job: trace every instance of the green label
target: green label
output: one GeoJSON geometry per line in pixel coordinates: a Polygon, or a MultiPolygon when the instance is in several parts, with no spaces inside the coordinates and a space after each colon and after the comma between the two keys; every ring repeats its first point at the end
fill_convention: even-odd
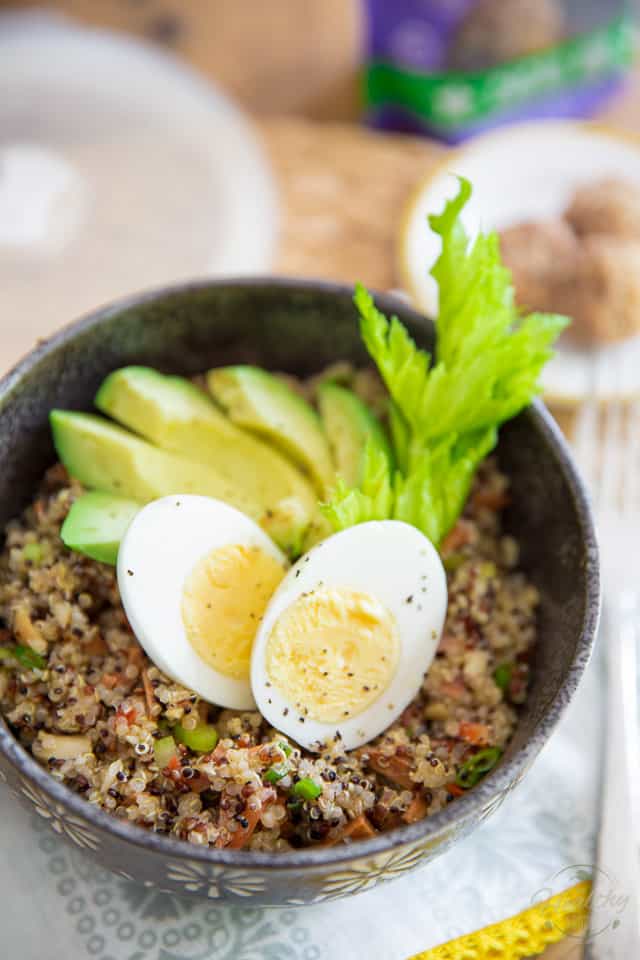
{"type": "Polygon", "coordinates": [[[548,50],[515,60],[481,72],[451,72],[428,74],[409,71],[381,61],[372,62],[366,74],[366,94],[369,107],[396,105],[440,127],[452,129],[536,99],[547,93],[598,79],[620,70],[633,61],[633,29],[629,16],[623,15],[597,30],[574,37],[548,50]]]}

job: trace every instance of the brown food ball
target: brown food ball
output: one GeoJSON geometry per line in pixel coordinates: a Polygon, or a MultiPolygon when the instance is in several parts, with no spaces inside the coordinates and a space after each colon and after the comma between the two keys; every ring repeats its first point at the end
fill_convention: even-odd
{"type": "Polygon", "coordinates": [[[555,44],[561,40],[565,31],[565,22],[563,10],[557,0],[479,0],[465,17],[456,31],[448,58],[450,68],[460,70],[479,70],[539,51],[555,44]]]}
{"type": "Polygon", "coordinates": [[[504,264],[511,270],[518,304],[530,311],[552,312],[560,310],[557,305],[565,285],[573,286],[579,252],[579,243],[571,228],[561,219],[519,224],[501,231],[500,236],[501,253],[504,264]]]}
{"type": "Polygon", "coordinates": [[[640,191],[636,185],[626,180],[611,178],[607,178],[580,188],[576,191],[564,217],[578,235],[583,236],[590,234],[608,234],[640,240],[640,191]]]}
{"type": "Polygon", "coordinates": [[[595,234],[584,238],[578,258],[574,285],[565,286],[555,294],[557,311],[566,313],[575,319],[570,331],[574,339],[590,344],[615,342],[640,333],[640,240],[601,234],[595,234]]]}

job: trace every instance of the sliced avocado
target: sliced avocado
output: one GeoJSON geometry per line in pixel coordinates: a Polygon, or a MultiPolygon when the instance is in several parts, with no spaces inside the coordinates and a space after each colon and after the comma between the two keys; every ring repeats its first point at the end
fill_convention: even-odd
{"type": "Polygon", "coordinates": [[[120,541],[133,517],[142,506],[139,502],[99,491],[91,491],[83,494],[74,502],[63,524],[60,535],[67,547],[101,562],[115,565],[120,541]]]}
{"type": "Polygon", "coordinates": [[[300,553],[303,554],[307,552],[314,546],[333,534],[335,530],[329,520],[323,514],[319,514],[310,525],[305,533],[302,543],[300,553]]]}
{"type": "Polygon", "coordinates": [[[293,497],[279,502],[276,510],[268,509],[261,520],[261,526],[265,531],[283,550],[292,559],[299,557],[303,552],[307,537],[312,529],[321,519],[321,515],[317,508],[311,520],[308,512],[303,510],[298,498],[293,497]]]}
{"type": "Polygon", "coordinates": [[[212,402],[209,396],[190,381],[182,377],[165,375],[149,367],[129,366],[117,369],[107,376],[99,388],[94,403],[99,410],[155,443],[178,452],[180,443],[193,446],[197,444],[206,451],[207,444],[220,437],[234,437],[241,433],[212,402]],[[183,439],[184,431],[192,433],[200,427],[201,421],[206,424],[208,432],[204,437],[196,435],[192,443],[183,439]],[[216,436],[212,437],[213,424],[216,429],[216,436]]]}
{"type": "Polygon", "coordinates": [[[95,415],[54,409],[50,416],[55,446],[59,456],[71,475],[88,487],[145,502],[174,493],[189,493],[205,495],[226,501],[254,518],[260,518],[261,509],[211,467],[197,463],[159,449],[125,430],[95,415]]]}
{"type": "Polygon", "coordinates": [[[278,528],[286,539],[295,539],[307,525],[316,511],[317,499],[312,485],[286,457],[236,426],[215,406],[210,397],[184,378],[164,375],[152,369],[143,367],[127,367],[115,371],[105,379],[94,401],[99,409],[157,446],[216,469],[234,487],[241,491],[266,513],[278,512],[278,528]],[[286,516],[291,516],[291,530],[286,529],[286,516]],[[297,508],[291,513],[291,502],[297,503],[297,508]]]}
{"type": "Polygon", "coordinates": [[[226,412],[234,423],[268,439],[312,476],[321,495],[327,492],[333,481],[333,469],[327,440],[317,413],[307,402],[273,374],[259,368],[239,365],[211,370],[207,376],[207,384],[214,398],[226,412]]]}
{"type": "MultiPolygon", "coordinates": [[[[265,521],[266,511],[258,504],[237,484],[233,483],[213,467],[163,450],[100,417],[90,414],[55,409],[50,415],[54,442],[58,455],[70,474],[85,486],[145,503],[163,496],[179,493],[190,493],[213,497],[229,503],[261,523],[265,521]]],[[[300,530],[289,531],[278,541],[286,551],[300,536],[300,530]]],[[[279,504],[274,504],[270,511],[276,518],[279,514],[279,504]]],[[[285,500],[285,516],[289,516],[290,504],[285,500]]],[[[282,529],[278,527],[276,532],[282,534],[282,529]]]]}
{"type": "Polygon", "coordinates": [[[332,382],[326,382],[318,387],[318,403],[325,432],[328,437],[336,472],[350,488],[357,485],[361,482],[364,453],[367,442],[373,443],[381,449],[390,462],[392,457],[390,445],[382,425],[362,400],[353,391],[332,382]]]}

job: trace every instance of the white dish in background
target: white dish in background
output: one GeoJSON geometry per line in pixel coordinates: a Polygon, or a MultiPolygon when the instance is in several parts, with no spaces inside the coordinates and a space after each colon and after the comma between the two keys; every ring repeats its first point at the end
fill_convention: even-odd
{"type": "MultiPolygon", "coordinates": [[[[437,310],[437,286],[428,273],[440,251],[440,238],[430,230],[426,219],[428,214],[441,211],[446,200],[457,192],[456,174],[467,177],[473,184],[473,195],[463,214],[464,223],[473,237],[479,230],[500,229],[522,221],[550,217],[562,213],[576,188],[606,176],[619,176],[640,185],[640,141],[595,125],[554,121],[511,126],[479,137],[450,155],[414,194],[403,222],[399,244],[399,260],[402,282],[419,309],[434,316],[437,310]]],[[[558,346],[556,356],[546,369],[543,379],[546,397],[557,401],[574,402],[590,394],[596,377],[602,396],[624,396],[640,393],[640,336],[621,343],[593,350],[581,349],[564,338],[558,346]]]]}
{"type": "Polygon", "coordinates": [[[0,15],[0,367],[5,368],[40,337],[102,303],[141,289],[204,276],[267,272],[272,264],[276,239],[276,199],[271,175],[249,123],[223,95],[173,58],[151,46],[115,34],[78,27],[62,17],[25,13],[0,15]]]}

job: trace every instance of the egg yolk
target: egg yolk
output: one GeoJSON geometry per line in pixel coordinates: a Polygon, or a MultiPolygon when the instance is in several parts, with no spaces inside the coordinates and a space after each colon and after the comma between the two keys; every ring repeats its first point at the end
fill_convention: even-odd
{"type": "Polygon", "coordinates": [[[303,716],[319,722],[336,724],[359,714],[377,699],[390,684],[398,664],[400,644],[395,621],[380,601],[365,593],[341,588],[320,588],[310,593],[303,594],[283,612],[276,622],[267,642],[266,667],[269,680],[286,700],[303,716]]]}
{"type": "Polygon", "coordinates": [[[256,632],[268,602],[285,573],[281,564],[273,557],[258,547],[249,547],[242,545],[227,545],[216,549],[198,561],[185,581],[182,599],[182,616],[189,641],[202,660],[222,675],[236,680],[249,677],[251,651],[256,632]]]}

